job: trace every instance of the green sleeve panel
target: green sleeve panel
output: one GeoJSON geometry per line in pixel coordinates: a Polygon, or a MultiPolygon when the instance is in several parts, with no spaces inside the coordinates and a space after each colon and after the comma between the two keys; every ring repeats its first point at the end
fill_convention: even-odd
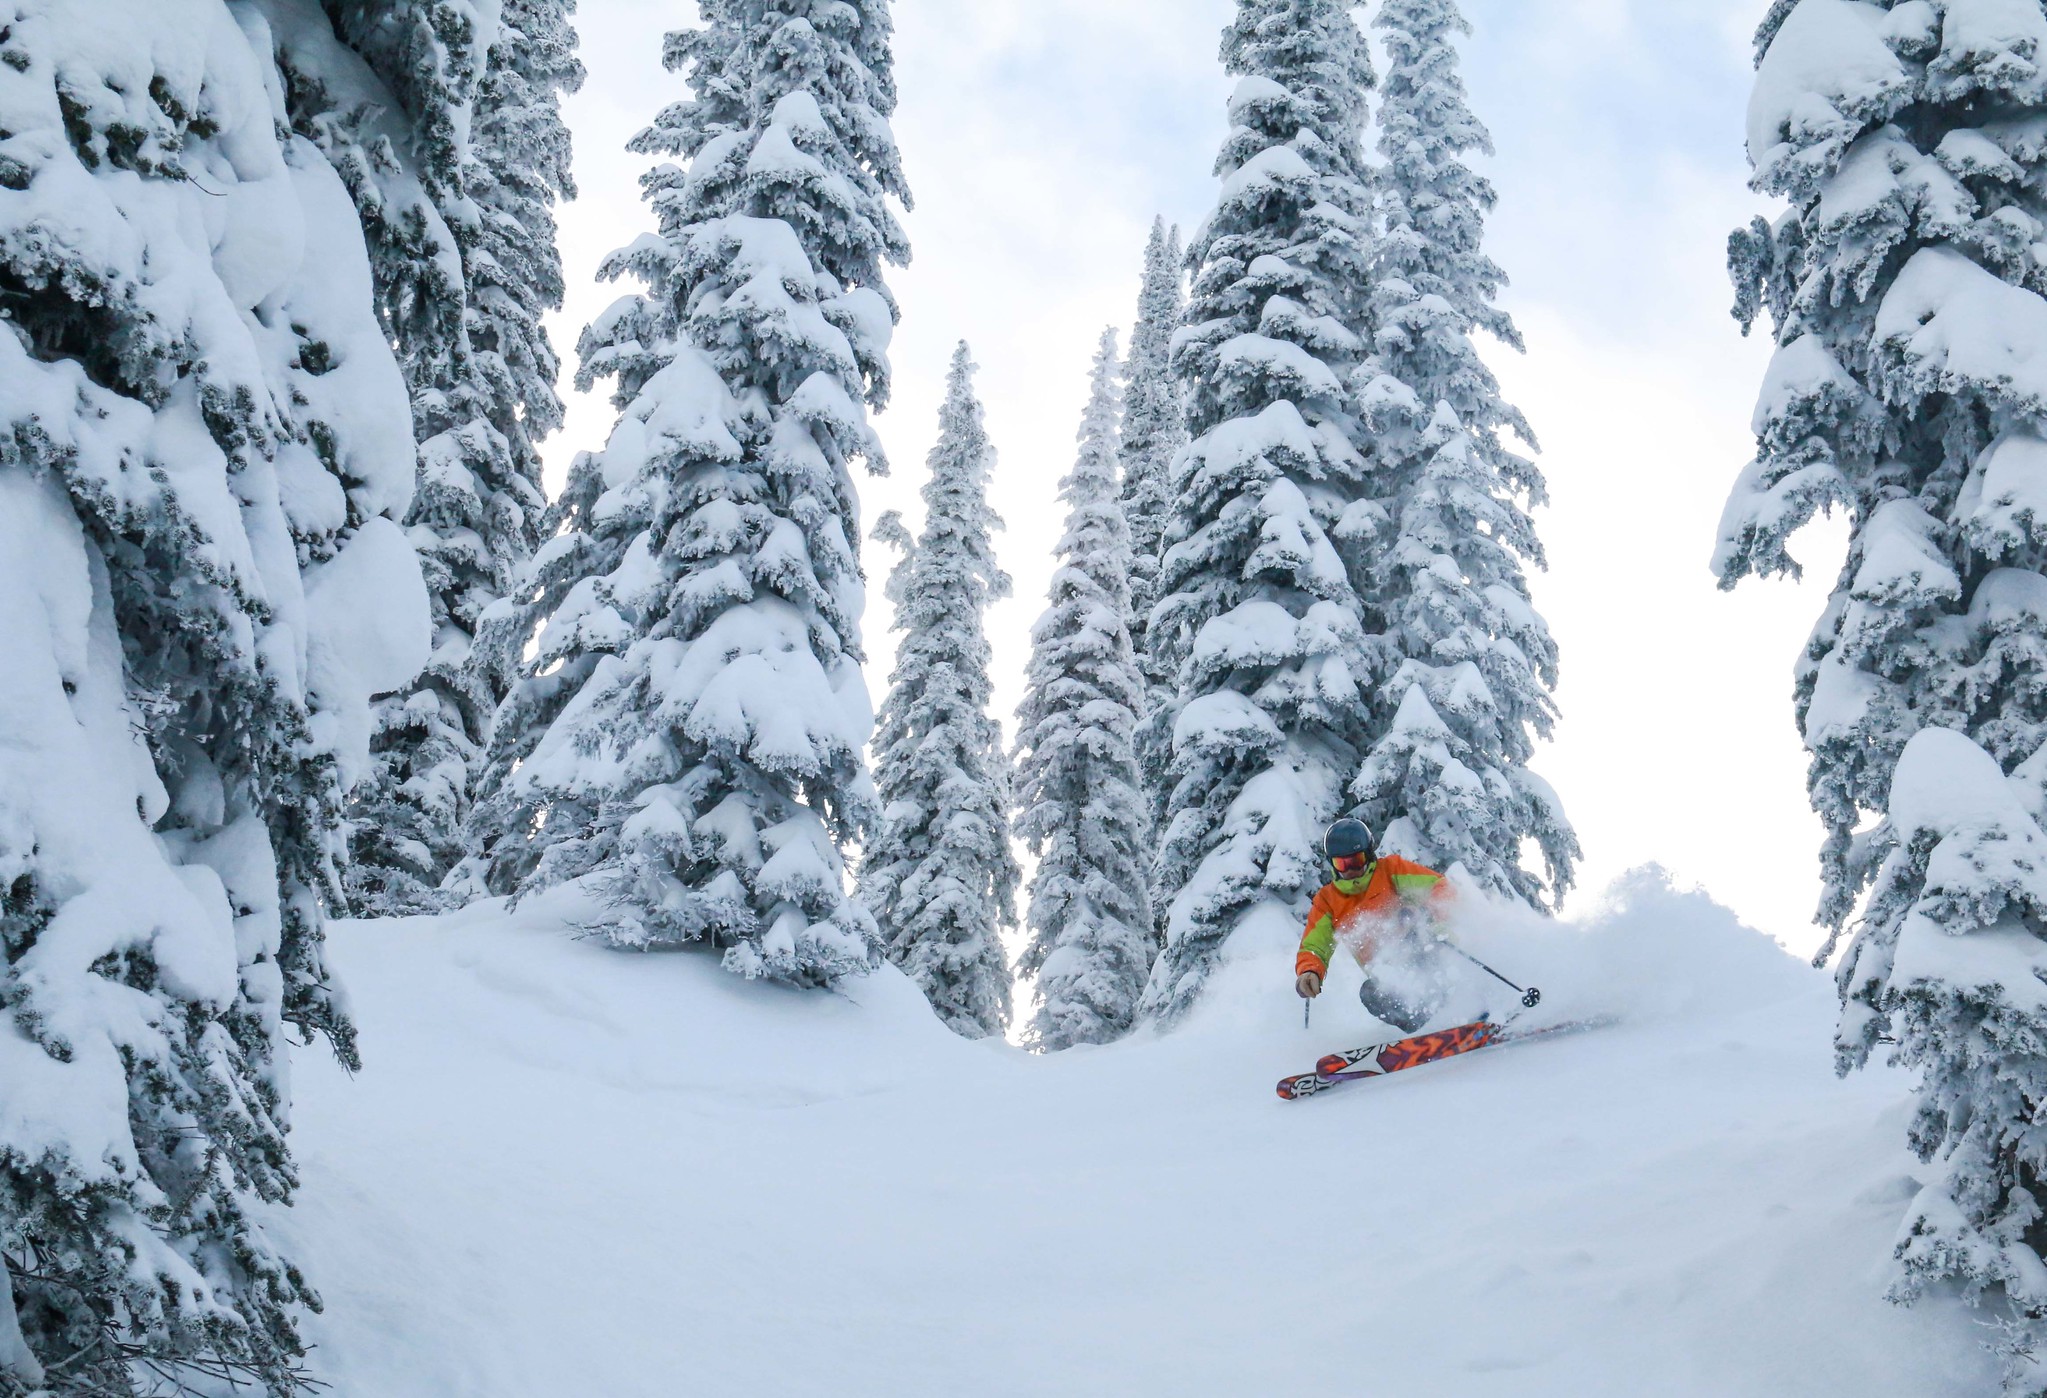
{"type": "Polygon", "coordinates": [[[1304,936],[1300,950],[1320,961],[1326,967],[1334,955],[1336,944],[1336,928],[1333,918],[1325,912],[1311,923],[1304,936]]]}
{"type": "Polygon", "coordinates": [[[1442,881],[1441,875],[1432,873],[1397,873],[1390,876],[1395,892],[1404,899],[1416,895],[1433,892],[1442,881]]]}

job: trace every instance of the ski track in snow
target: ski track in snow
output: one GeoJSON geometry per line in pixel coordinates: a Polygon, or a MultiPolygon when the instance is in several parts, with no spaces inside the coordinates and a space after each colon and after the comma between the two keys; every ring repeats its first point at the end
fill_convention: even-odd
{"type": "Polygon", "coordinates": [[[626,955],[566,936],[567,894],[410,922],[342,924],[333,951],[356,1000],[368,1063],[353,1081],[316,1053],[298,1067],[295,1140],[306,1174],[300,1204],[280,1221],[327,1302],[313,1362],[342,1398],[617,1398],[1099,1394],[1466,1395],[1939,1398],[1995,1388],[1971,1315],[1947,1297],[1901,1311],[1881,1299],[1915,1163],[1903,1148],[1908,1081],[1889,1070],[1833,1077],[1831,985],[1704,900],[1640,879],[1589,925],[1556,927],[1494,915],[1466,944],[1549,982],[1548,1015],[1626,1009],[1622,1027],[1472,1055],[1289,1105],[1274,1097],[1274,1080],[1378,1035],[1342,973],[1304,1034],[1283,945],[1235,946],[1207,1002],[1180,1033],[1044,1058],[951,1036],[894,970],[827,997],[743,982],[703,955],[626,955]]]}

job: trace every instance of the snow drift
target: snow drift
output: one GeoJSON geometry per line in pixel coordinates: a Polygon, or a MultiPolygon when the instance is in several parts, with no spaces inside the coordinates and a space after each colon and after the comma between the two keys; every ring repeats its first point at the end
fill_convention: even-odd
{"type": "Polygon", "coordinates": [[[624,955],[564,935],[580,912],[562,895],[432,919],[343,925],[333,951],[353,989],[371,1059],[355,1080],[318,1060],[301,1072],[296,1139],[308,1184],[287,1227],[327,1301],[314,1361],[343,1394],[398,1398],[727,1395],[1144,1394],[1452,1395],[1504,1384],[1517,1395],[1777,1395],[1930,1398],[1987,1391],[1992,1368],[1960,1306],[1939,1297],[1902,1311],[1882,1301],[1898,1214],[1918,1166],[1901,1148],[1908,1082],[1893,1072],[1831,1073],[1832,986],[1708,900],[1642,872],[1581,924],[1466,907],[1465,945],[1543,984],[1546,1012],[1621,1011],[1622,1028],[1473,1056],[1295,1105],[1276,1100],[1273,1081],[1374,1030],[1342,969],[1306,1034],[1289,987],[1291,945],[1240,946],[1180,1032],[1040,1058],[945,1032],[907,979],[887,969],[832,995],[793,992],[723,974],[709,955],[624,955]]]}

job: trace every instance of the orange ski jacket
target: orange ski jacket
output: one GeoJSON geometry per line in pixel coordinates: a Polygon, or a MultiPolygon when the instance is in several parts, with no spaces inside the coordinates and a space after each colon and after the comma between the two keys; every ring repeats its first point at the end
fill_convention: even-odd
{"type": "MultiPolygon", "coordinates": [[[[1339,937],[1361,918],[1392,913],[1404,904],[1426,898],[1438,908],[1453,896],[1451,886],[1441,873],[1401,857],[1389,855],[1377,859],[1359,878],[1332,882],[1318,891],[1308,915],[1307,925],[1297,957],[1296,976],[1311,971],[1325,979],[1330,961],[1339,937]]],[[[1369,963],[1376,949],[1375,940],[1367,935],[1346,938],[1360,966],[1369,963]]]]}

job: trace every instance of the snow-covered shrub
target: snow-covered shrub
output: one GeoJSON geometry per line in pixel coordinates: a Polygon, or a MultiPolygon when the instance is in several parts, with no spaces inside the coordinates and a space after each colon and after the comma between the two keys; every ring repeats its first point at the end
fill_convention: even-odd
{"type": "Polygon", "coordinates": [[[1734,235],[1730,252],[1744,325],[1770,311],[1778,344],[1755,417],[1759,451],[1732,494],[1714,564],[1728,586],[1750,573],[1798,572],[1787,543],[1817,511],[1842,508],[1854,527],[1847,562],[1797,670],[1797,712],[1811,757],[1809,791],[1827,827],[1820,918],[1839,938],[1868,894],[1862,927],[1841,966],[1843,1065],[1859,1064],[1885,1036],[1927,1075],[1915,1143],[1943,1168],[1918,1202],[1904,1247],[1906,1297],[1937,1275],[2001,1289],[2015,1310],[2013,1392],[2047,1392],[2047,1291],[2038,1254],[2036,1121],[2046,1106],[2038,1067],[2047,1008],[2039,1002],[2038,820],[2047,812],[2047,686],[2047,530],[2047,242],[2047,10],[2008,0],[1799,1],[1774,5],[1763,27],[1747,136],[1757,190],[1789,201],[1787,213],[1734,235]]]}
{"type": "Polygon", "coordinates": [[[376,316],[362,229],[342,182],[311,142],[290,133],[277,55],[326,17],[293,4],[179,0],[13,0],[0,6],[0,591],[0,1153],[0,1391],[122,1395],[229,1378],[276,1395],[304,1390],[297,1313],[317,1298],[264,1229],[266,1208],[292,1197],[287,1025],[324,1036],[353,1064],[353,1027],[323,961],[323,919],[340,891],[344,793],[368,765],[371,694],[405,685],[427,656],[427,607],[416,557],[398,524],[413,494],[413,455],[405,386],[376,316]]]}
{"type": "Polygon", "coordinates": [[[846,895],[840,850],[866,823],[875,797],[863,755],[872,724],[857,629],[863,604],[853,466],[883,460],[866,414],[888,396],[887,349],[897,314],[882,274],[908,252],[887,198],[908,199],[887,119],[895,103],[885,0],[701,0],[704,27],[669,34],[664,56],[691,89],[632,141],[635,151],[679,157],[645,177],[658,228],[608,258],[605,275],[638,277],[646,291],[617,301],[584,332],[580,383],[613,377],[620,417],[604,450],[579,457],[557,511],[561,529],[540,548],[507,616],[513,655],[534,635],[535,651],[499,714],[472,828],[494,835],[487,875],[494,889],[523,892],[589,877],[611,908],[602,930],[618,946],[712,944],[735,970],[814,984],[871,966],[877,943],[871,918],[846,895]]]}
{"type": "Polygon", "coordinates": [[[1343,0],[1241,0],[1222,41],[1225,66],[1238,78],[1217,170],[1223,184],[1215,211],[1191,241],[1194,278],[1185,325],[1174,338],[1173,367],[1186,386],[1192,443],[1175,458],[1171,487],[1174,510],[1147,647],[1176,678],[1172,704],[1146,719],[1152,742],[1170,743],[1169,788],[1158,840],[1157,891],[1169,901],[1168,938],[1145,993],[1144,1012],[1170,1021],[1194,1003],[1227,938],[1251,921],[1291,925],[1322,876],[1317,841],[1370,743],[1365,691],[1372,667],[1362,596],[1363,548],[1385,516],[1372,501],[1353,373],[1365,351],[1372,209],[1361,141],[1372,74],[1365,39],[1343,0]]]}
{"type": "Polygon", "coordinates": [[[975,366],[963,342],[951,361],[938,438],[928,458],[924,526],[914,541],[893,511],[877,522],[877,537],[902,551],[887,585],[901,642],[875,732],[874,759],[882,815],[861,862],[860,897],[876,918],[887,955],[917,983],[947,1026],[968,1037],[998,1035],[1011,1019],[1011,976],[1000,933],[1015,922],[1015,891],[1021,876],[1009,840],[1012,776],[999,725],[988,713],[992,690],[985,613],[990,602],[1008,595],[1010,583],[995,559],[990,534],[1001,525],[985,498],[995,459],[972,383],[975,366]]]}
{"type": "Polygon", "coordinates": [[[1060,488],[1068,512],[1046,610],[1034,627],[1026,696],[1019,710],[1019,810],[1015,826],[1038,859],[1029,887],[1028,935],[1017,969],[1034,980],[1037,1006],[1026,1029],[1026,1042],[1047,1050],[1113,1040],[1130,1030],[1156,949],[1147,887],[1148,821],[1133,742],[1144,699],[1144,678],[1136,664],[1127,627],[1131,542],[1118,485],[1118,359],[1113,329],[1102,336],[1079,434],[1080,454],[1060,488]]]}
{"type": "Polygon", "coordinates": [[[1381,834],[1381,847],[1443,870],[1459,864],[1482,888],[1552,907],[1569,887],[1580,847],[1552,788],[1529,769],[1535,738],[1552,730],[1558,649],[1530,602],[1524,564],[1544,557],[1526,507],[1544,501],[1543,476],[1504,439],[1534,440],[1520,412],[1504,401],[1473,340],[1478,331],[1517,349],[1521,337],[1495,301],[1505,276],[1482,250],[1485,216],[1494,204],[1494,189],[1464,162],[1470,152],[1491,152],[1490,137],[1467,105],[1454,41],[1469,29],[1454,0],[1387,0],[1375,18],[1388,60],[1379,109],[1378,216],[1372,290],[1374,341],[1364,394],[1372,438],[1374,494],[1385,510],[1371,547],[1367,626],[1380,638],[1374,697],[1374,742],[1352,787],[1359,814],[1381,834]],[[1523,867],[1524,843],[1541,853],[1547,877],[1523,867]]]}

